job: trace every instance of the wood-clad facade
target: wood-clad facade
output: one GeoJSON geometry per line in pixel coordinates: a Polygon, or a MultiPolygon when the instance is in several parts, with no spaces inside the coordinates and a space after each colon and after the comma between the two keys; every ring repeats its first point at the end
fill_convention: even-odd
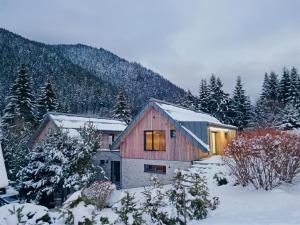
{"type": "Polygon", "coordinates": [[[208,156],[204,149],[202,150],[196,147],[178,130],[176,130],[175,126],[165,117],[158,111],[154,108],[150,107],[143,115],[140,119],[126,136],[123,140],[120,145],[120,149],[121,157],[124,158],[142,159],[151,160],[159,160],[182,161],[191,161],[200,159],[208,156]],[[146,151],[144,147],[145,143],[144,132],[149,130],[156,130],[165,131],[165,135],[166,147],[165,151],[146,151]],[[175,130],[176,137],[171,137],[171,132],[175,130]]]}

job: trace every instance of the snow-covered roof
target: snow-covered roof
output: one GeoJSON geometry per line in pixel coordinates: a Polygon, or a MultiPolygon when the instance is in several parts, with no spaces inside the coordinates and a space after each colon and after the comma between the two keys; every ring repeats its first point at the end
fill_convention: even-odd
{"type": "Polygon", "coordinates": [[[53,113],[49,113],[48,115],[58,128],[59,127],[71,131],[76,135],[74,132],[78,129],[79,129],[85,126],[85,124],[90,122],[94,125],[96,130],[103,131],[124,131],[127,125],[123,122],[118,120],[105,118],[101,118],[85,116],[73,115],[74,114],[53,113]]]}
{"type": "Polygon", "coordinates": [[[182,107],[173,105],[174,104],[167,103],[160,101],[156,102],[155,103],[167,113],[175,120],[177,121],[196,122],[207,122],[217,124],[222,124],[219,120],[212,116],[206,113],[193,111],[182,107]]]}
{"type": "Polygon", "coordinates": [[[8,186],[8,180],[5,166],[4,161],[1,145],[0,143],[0,188],[4,188],[4,187],[8,186]]]}
{"type": "Polygon", "coordinates": [[[160,112],[172,122],[176,129],[180,130],[182,134],[186,136],[192,143],[200,149],[205,152],[209,152],[209,147],[207,137],[207,132],[202,132],[203,128],[214,127],[217,129],[236,129],[236,127],[230,125],[224,124],[214,117],[204,112],[194,111],[174,104],[159,100],[155,99],[151,99],[141,112],[137,115],[127,128],[122,133],[112,145],[112,149],[118,148],[122,140],[142,117],[143,114],[151,107],[155,108],[156,110],[160,112]]]}

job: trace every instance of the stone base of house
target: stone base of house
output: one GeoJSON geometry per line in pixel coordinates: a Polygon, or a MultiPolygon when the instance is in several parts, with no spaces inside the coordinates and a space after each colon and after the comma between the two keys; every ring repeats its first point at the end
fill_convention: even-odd
{"type": "Polygon", "coordinates": [[[163,184],[170,184],[172,179],[174,175],[174,171],[177,169],[186,169],[191,167],[191,162],[179,161],[155,160],[136,159],[122,158],[121,163],[122,172],[121,177],[121,185],[122,189],[133,188],[147,186],[151,185],[150,179],[152,175],[156,175],[163,184]],[[166,166],[165,174],[159,173],[144,172],[144,165],[159,165],[166,166]]]}
{"type": "MultiPolygon", "coordinates": [[[[97,152],[94,158],[94,163],[97,165],[102,167],[105,173],[105,176],[119,187],[120,185],[120,176],[121,175],[118,176],[115,172],[115,171],[113,167],[115,162],[121,162],[120,152],[118,151],[102,150],[98,152],[97,152]]],[[[121,171],[117,171],[119,172],[119,175],[121,171]]]]}

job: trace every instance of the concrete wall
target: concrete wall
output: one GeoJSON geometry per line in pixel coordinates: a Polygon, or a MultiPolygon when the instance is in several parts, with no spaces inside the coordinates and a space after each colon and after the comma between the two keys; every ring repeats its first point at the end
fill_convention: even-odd
{"type": "Polygon", "coordinates": [[[126,158],[122,158],[121,164],[122,172],[121,177],[121,181],[122,189],[140,187],[147,186],[151,185],[150,179],[151,175],[156,175],[160,180],[163,184],[167,184],[171,183],[171,180],[174,174],[174,169],[186,169],[191,166],[191,162],[177,161],[157,160],[135,159],[126,158]],[[162,174],[150,173],[144,172],[144,164],[157,165],[166,165],[166,174],[162,174]]]}
{"type": "Polygon", "coordinates": [[[106,177],[110,180],[111,180],[111,161],[121,161],[120,154],[120,152],[118,151],[111,151],[107,150],[109,151],[101,151],[97,152],[95,156],[94,155],[94,160],[95,164],[101,166],[105,172],[106,177]],[[105,161],[104,162],[104,164],[101,163],[101,160],[105,161]]]}

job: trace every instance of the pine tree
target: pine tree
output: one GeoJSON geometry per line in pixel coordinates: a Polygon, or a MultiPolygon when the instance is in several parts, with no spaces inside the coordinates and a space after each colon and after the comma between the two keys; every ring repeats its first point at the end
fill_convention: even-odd
{"type": "Polygon", "coordinates": [[[268,94],[269,88],[269,76],[267,72],[266,74],[265,72],[264,79],[262,87],[262,92],[260,98],[261,99],[267,99],[269,96],[269,92],[268,94]]]}
{"type": "Polygon", "coordinates": [[[48,112],[52,112],[57,110],[58,108],[58,106],[57,99],[53,90],[52,85],[50,81],[50,78],[48,77],[47,81],[44,87],[42,87],[40,96],[39,97],[37,101],[37,114],[38,112],[37,118],[40,122],[42,120],[44,115],[48,112]]]}
{"type": "Polygon", "coordinates": [[[216,78],[214,74],[213,74],[210,79],[209,88],[210,92],[209,103],[209,113],[216,117],[218,119],[222,122],[227,123],[231,120],[229,117],[230,109],[229,107],[230,103],[229,94],[225,93],[222,88],[224,87],[220,78],[216,78]]]}
{"type": "Polygon", "coordinates": [[[28,75],[26,66],[22,64],[19,70],[18,75],[10,89],[10,95],[7,99],[7,104],[4,110],[4,115],[3,115],[1,124],[3,133],[3,151],[8,173],[10,179],[14,180],[16,174],[21,166],[25,163],[24,159],[26,154],[28,150],[26,146],[26,141],[28,141],[33,129],[35,125],[35,118],[34,113],[35,109],[33,96],[31,92],[31,84],[30,79],[28,75]]]}
{"type": "Polygon", "coordinates": [[[194,110],[198,109],[197,108],[197,101],[195,97],[195,95],[194,97],[190,90],[188,90],[185,95],[181,103],[182,106],[189,109],[194,110]]]}
{"type": "Polygon", "coordinates": [[[280,102],[281,102],[285,105],[290,101],[291,93],[291,83],[290,74],[288,70],[289,69],[283,68],[283,73],[280,81],[280,85],[279,90],[280,90],[279,97],[280,102]]]}
{"type": "Polygon", "coordinates": [[[131,111],[126,100],[125,94],[123,90],[119,90],[117,97],[117,101],[113,111],[113,116],[116,120],[117,119],[121,120],[128,124],[130,123],[131,119],[131,111]]]}
{"type": "Polygon", "coordinates": [[[191,199],[190,207],[192,212],[191,216],[191,219],[194,218],[198,220],[206,218],[208,213],[208,202],[209,204],[208,195],[209,195],[207,185],[204,179],[198,174],[200,173],[192,173],[187,177],[189,178],[189,182],[190,184],[188,188],[188,193],[192,196],[188,197],[191,199]]]}
{"type": "Polygon", "coordinates": [[[117,214],[118,214],[120,222],[122,222],[126,225],[139,225],[144,224],[145,221],[143,220],[142,215],[142,210],[137,207],[137,203],[136,203],[134,195],[133,195],[127,191],[125,192],[125,196],[122,198],[120,203],[121,203],[120,207],[115,208],[116,215],[117,214]]]}
{"type": "Polygon", "coordinates": [[[201,82],[199,90],[199,104],[198,108],[202,111],[208,113],[209,111],[209,99],[210,97],[209,88],[205,79],[204,78],[201,82]]]}
{"type": "Polygon", "coordinates": [[[28,201],[34,201],[39,204],[44,205],[48,207],[53,207],[53,203],[54,193],[61,193],[63,189],[64,178],[65,174],[65,166],[69,161],[64,153],[72,149],[72,144],[69,140],[66,134],[57,131],[50,133],[45,141],[38,144],[34,150],[29,152],[27,156],[28,163],[18,174],[18,184],[21,195],[24,198],[28,201]]]}
{"type": "Polygon", "coordinates": [[[272,71],[271,70],[270,75],[267,88],[267,94],[266,99],[269,100],[274,101],[278,101],[279,93],[278,88],[279,90],[279,83],[277,75],[272,71]]]}
{"type": "Polygon", "coordinates": [[[35,124],[35,118],[34,114],[35,108],[34,98],[32,94],[30,77],[29,78],[26,66],[22,64],[18,73],[18,75],[12,86],[10,90],[10,95],[7,100],[7,104],[4,110],[4,114],[2,118],[2,125],[4,129],[4,132],[8,132],[12,131],[12,132],[20,134],[26,130],[30,130],[35,124]]]}
{"type": "Polygon", "coordinates": [[[279,122],[277,124],[278,127],[288,130],[295,129],[293,128],[297,129],[300,128],[300,112],[292,103],[288,103],[282,111],[280,115],[281,115],[279,122]]]}
{"type": "Polygon", "coordinates": [[[290,94],[289,103],[290,103],[297,108],[300,103],[300,94],[299,85],[300,87],[299,80],[299,76],[296,68],[294,66],[291,70],[290,75],[291,85],[290,94]]]}
{"type": "Polygon", "coordinates": [[[80,136],[80,140],[72,137],[72,148],[68,149],[65,153],[68,159],[67,165],[65,167],[66,169],[65,174],[64,187],[69,188],[73,188],[77,190],[94,181],[97,179],[107,179],[102,168],[98,166],[93,163],[93,158],[100,148],[100,137],[93,124],[89,123],[79,130],[80,136]]]}
{"type": "Polygon", "coordinates": [[[169,191],[169,197],[170,201],[174,206],[176,210],[177,215],[176,216],[176,221],[181,224],[186,225],[189,218],[192,216],[190,211],[188,209],[188,205],[189,205],[186,187],[185,183],[184,185],[185,179],[184,172],[180,170],[176,170],[175,173],[173,180],[173,185],[171,189],[169,191]]]}
{"type": "Polygon", "coordinates": [[[93,158],[99,147],[99,139],[95,137],[95,129],[90,126],[85,126],[79,133],[83,135],[79,137],[71,137],[68,132],[62,132],[59,130],[51,131],[43,141],[37,144],[34,150],[29,153],[27,157],[28,163],[18,174],[18,182],[19,190],[28,201],[33,200],[45,206],[51,207],[54,195],[58,195],[64,200],[66,197],[67,191],[71,189],[77,190],[98,179],[104,179],[104,173],[102,168],[93,164],[93,158]],[[49,201],[51,205],[47,205],[49,201]]]}
{"type": "Polygon", "coordinates": [[[241,130],[247,127],[248,123],[250,122],[251,116],[251,106],[250,102],[249,97],[246,96],[245,91],[242,84],[241,78],[242,77],[238,76],[236,84],[233,95],[233,110],[234,114],[233,125],[237,126],[241,130]]]}
{"type": "Polygon", "coordinates": [[[172,218],[169,218],[168,212],[166,212],[164,207],[168,204],[165,202],[166,194],[163,189],[162,185],[156,176],[152,176],[151,178],[152,186],[145,187],[143,192],[142,193],[143,195],[145,200],[142,205],[145,213],[150,216],[150,217],[152,224],[162,225],[163,224],[175,224],[176,220],[175,222],[172,218]]]}

